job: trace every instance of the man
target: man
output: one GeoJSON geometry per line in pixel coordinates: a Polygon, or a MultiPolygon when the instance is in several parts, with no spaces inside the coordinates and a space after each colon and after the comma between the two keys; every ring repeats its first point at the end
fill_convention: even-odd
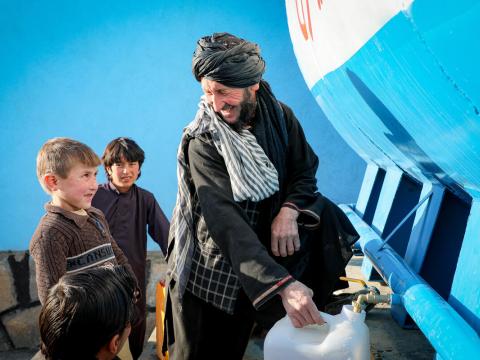
{"type": "Polygon", "coordinates": [[[304,282],[314,288],[316,303],[323,307],[351,254],[349,246],[357,235],[340,210],[317,192],[315,174],[319,161],[306,141],[301,127],[290,108],[276,100],[268,84],[262,78],[265,66],[257,45],[226,33],[217,33],[199,40],[193,59],[193,72],[204,92],[195,119],[184,131],[178,154],[179,191],[169,236],[167,320],[167,344],[171,359],[199,359],[203,358],[242,359],[254,321],[268,328],[286,313],[295,327],[323,323],[310,288],[304,282]]]}

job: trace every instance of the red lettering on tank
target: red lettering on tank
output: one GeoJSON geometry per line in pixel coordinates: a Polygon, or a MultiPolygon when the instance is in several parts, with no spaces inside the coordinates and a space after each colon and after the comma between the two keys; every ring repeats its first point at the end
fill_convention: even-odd
{"type": "MultiPolygon", "coordinates": [[[[303,36],[306,41],[310,38],[313,42],[312,19],[311,21],[309,0],[300,0],[300,9],[298,4],[298,0],[295,0],[295,4],[296,8],[298,22],[303,36]]],[[[320,11],[323,1],[324,0],[317,0],[317,6],[320,11]]]]}

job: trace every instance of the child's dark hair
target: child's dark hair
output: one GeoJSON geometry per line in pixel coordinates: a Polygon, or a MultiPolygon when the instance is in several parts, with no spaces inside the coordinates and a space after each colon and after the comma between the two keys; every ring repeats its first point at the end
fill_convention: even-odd
{"type": "Polygon", "coordinates": [[[88,269],[83,272],[68,274],[64,275],[50,290],[45,303],[40,311],[39,322],[41,341],[41,349],[47,360],[79,360],[96,359],[96,353],[116,335],[121,335],[127,326],[134,323],[136,314],[134,306],[136,291],[136,280],[124,266],[107,266],[88,269]],[[81,346],[78,345],[81,338],[81,346]]]}
{"type": "MultiPolygon", "coordinates": [[[[103,165],[108,179],[111,180],[110,176],[108,173],[107,168],[111,168],[113,164],[121,163],[122,159],[128,162],[138,162],[140,169],[145,159],[145,154],[141,147],[133,140],[129,138],[125,137],[120,137],[113,140],[109,143],[105,149],[102,159],[103,165]]],[[[139,179],[142,172],[140,170],[138,177],[139,179]]]]}

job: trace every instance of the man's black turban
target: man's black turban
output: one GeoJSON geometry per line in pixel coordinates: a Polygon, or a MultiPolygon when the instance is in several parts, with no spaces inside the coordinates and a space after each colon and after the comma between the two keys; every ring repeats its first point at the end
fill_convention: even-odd
{"type": "Polygon", "coordinates": [[[197,47],[194,53],[192,63],[192,70],[196,79],[199,81],[204,77],[209,80],[216,81],[228,87],[243,88],[259,83],[265,70],[265,63],[263,59],[260,55],[260,49],[258,45],[236,37],[227,33],[215,33],[211,36],[207,36],[200,39],[197,43],[197,47]]]}

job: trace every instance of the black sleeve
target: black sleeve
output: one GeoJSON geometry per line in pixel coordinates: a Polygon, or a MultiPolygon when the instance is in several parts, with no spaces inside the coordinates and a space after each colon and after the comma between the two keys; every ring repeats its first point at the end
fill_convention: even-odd
{"type": "Polygon", "coordinates": [[[148,199],[147,218],[148,232],[151,237],[160,247],[164,255],[168,254],[167,253],[167,247],[169,227],[169,221],[160,207],[153,194],[148,194],[150,195],[148,199]]]}
{"type": "Polygon", "coordinates": [[[190,140],[188,151],[188,159],[192,177],[198,196],[203,216],[213,240],[230,263],[240,282],[243,289],[254,305],[257,308],[274,296],[279,290],[294,280],[290,276],[285,268],[275,262],[268,253],[249,224],[248,219],[242,208],[234,201],[228,174],[223,158],[219,155],[215,147],[199,138],[190,140]]]}
{"type": "Polygon", "coordinates": [[[317,187],[316,172],[318,167],[319,161],[306,139],[302,127],[290,108],[282,104],[284,111],[288,134],[287,167],[287,173],[286,196],[283,205],[294,208],[300,212],[299,223],[310,227],[314,227],[319,226],[320,216],[323,206],[323,198],[317,191],[317,187]]]}

